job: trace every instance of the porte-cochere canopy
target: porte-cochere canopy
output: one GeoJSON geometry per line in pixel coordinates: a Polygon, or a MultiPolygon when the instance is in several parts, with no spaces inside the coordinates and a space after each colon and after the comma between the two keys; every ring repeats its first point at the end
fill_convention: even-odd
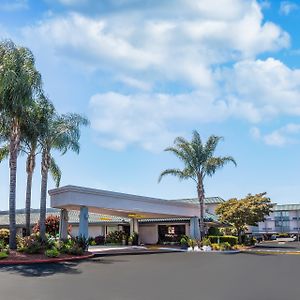
{"type": "Polygon", "coordinates": [[[51,198],[51,207],[58,208],[63,208],[69,210],[78,210],[82,207],[88,207],[89,211],[92,212],[123,217],[128,217],[140,214],[141,218],[178,217],[190,217],[199,216],[199,206],[194,203],[185,203],[174,200],[166,200],[160,199],[115,192],[97,189],[69,185],[48,191],[51,198]]]}
{"type": "Polygon", "coordinates": [[[88,237],[88,211],[108,215],[124,217],[132,219],[132,228],[138,232],[138,224],[137,219],[165,218],[184,217],[191,218],[190,229],[191,236],[199,237],[199,228],[197,220],[199,215],[199,207],[196,203],[182,202],[174,200],[166,200],[122,193],[103,190],[70,185],[54,189],[49,191],[51,207],[62,209],[61,222],[61,238],[67,235],[67,210],[80,210],[80,215],[79,234],[88,237]]]}

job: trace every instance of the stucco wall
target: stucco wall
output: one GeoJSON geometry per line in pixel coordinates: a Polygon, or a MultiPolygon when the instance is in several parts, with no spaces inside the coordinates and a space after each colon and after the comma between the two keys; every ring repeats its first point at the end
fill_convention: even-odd
{"type": "MultiPolygon", "coordinates": [[[[95,237],[101,235],[105,236],[104,235],[105,226],[103,225],[89,225],[89,237],[95,237]]],[[[71,234],[73,236],[78,236],[79,228],[79,226],[73,224],[71,234]]]]}

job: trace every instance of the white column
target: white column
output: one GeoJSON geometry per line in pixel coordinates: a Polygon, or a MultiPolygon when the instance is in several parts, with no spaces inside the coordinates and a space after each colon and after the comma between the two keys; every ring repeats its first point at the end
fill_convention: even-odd
{"type": "Polygon", "coordinates": [[[80,209],[80,215],[79,232],[79,236],[83,236],[83,237],[87,238],[89,237],[88,230],[88,208],[84,206],[83,205],[80,209]]]}
{"type": "Polygon", "coordinates": [[[68,237],[68,213],[67,209],[61,209],[60,216],[59,236],[59,238],[62,240],[66,240],[68,237]]]}
{"type": "Polygon", "coordinates": [[[197,217],[192,217],[190,220],[190,238],[195,239],[200,239],[200,233],[199,222],[199,218],[197,217]]]}

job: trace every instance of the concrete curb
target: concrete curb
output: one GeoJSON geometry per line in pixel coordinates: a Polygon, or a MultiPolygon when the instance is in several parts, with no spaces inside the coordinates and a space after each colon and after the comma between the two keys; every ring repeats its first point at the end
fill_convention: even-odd
{"type": "Polygon", "coordinates": [[[64,262],[73,261],[77,261],[91,258],[95,255],[92,253],[90,253],[85,255],[79,256],[74,256],[63,258],[52,258],[46,259],[26,260],[0,260],[0,268],[1,266],[10,265],[28,265],[33,264],[52,263],[64,262]]]}
{"type": "Polygon", "coordinates": [[[98,252],[94,252],[94,257],[98,257],[113,256],[117,256],[134,255],[145,255],[158,254],[175,253],[182,253],[182,251],[172,250],[168,250],[164,251],[150,251],[132,252],[110,252],[104,253],[98,252]]]}

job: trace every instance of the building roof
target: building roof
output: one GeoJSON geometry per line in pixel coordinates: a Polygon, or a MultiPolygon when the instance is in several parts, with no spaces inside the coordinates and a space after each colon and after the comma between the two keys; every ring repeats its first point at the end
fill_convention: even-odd
{"type": "Polygon", "coordinates": [[[300,210],[300,204],[285,204],[279,205],[281,204],[277,204],[273,207],[273,211],[285,211],[300,210]]]}
{"type": "MultiPolygon", "coordinates": [[[[225,200],[220,197],[208,197],[204,199],[205,204],[217,204],[225,202],[225,200]]],[[[198,198],[188,198],[184,199],[176,199],[171,201],[173,201],[189,203],[198,204],[199,202],[198,198]]]]}
{"type": "MultiPolygon", "coordinates": [[[[94,224],[118,223],[129,222],[129,219],[120,217],[103,215],[94,213],[89,213],[89,223],[94,224]]],[[[16,222],[17,226],[25,225],[25,210],[21,209],[16,211],[16,222]]],[[[0,226],[9,226],[9,216],[8,211],[0,211],[0,226]]],[[[72,209],[69,213],[69,224],[79,224],[79,211],[72,211],[72,209]]],[[[36,224],[39,220],[39,209],[31,209],[31,223],[32,225],[36,224]]],[[[60,216],[60,209],[48,208],[45,216],[54,215],[60,216]]]]}
{"type": "MultiPolygon", "coordinates": [[[[130,219],[128,218],[104,215],[90,212],[89,215],[89,223],[94,225],[99,224],[116,224],[128,223],[130,219]]],[[[144,223],[159,222],[172,222],[189,221],[189,218],[176,217],[174,218],[165,218],[141,219],[138,221],[144,223]]],[[[23,226],[25,223],[25,209],[21,209],[16,211],[16,226],[23,226]]],[[[68,216],[69,214],[69,224],[79,224],[79,211],[70,210],[68,216]]],[[[9,215],[8,211],[0,211],[0,226],[9,226],[9,215]]],[[[36,224],[39,220],[39,209],[31,209],[31,225],[36,224]]],[[[205,215],[205,222],[217,222],[218,220],[217,216],[213,214],[206,212],[205,215]]],[[[45,216],[54,215],[60,216],[60,210],[53,208],[48,208],[45,216]]]]}

